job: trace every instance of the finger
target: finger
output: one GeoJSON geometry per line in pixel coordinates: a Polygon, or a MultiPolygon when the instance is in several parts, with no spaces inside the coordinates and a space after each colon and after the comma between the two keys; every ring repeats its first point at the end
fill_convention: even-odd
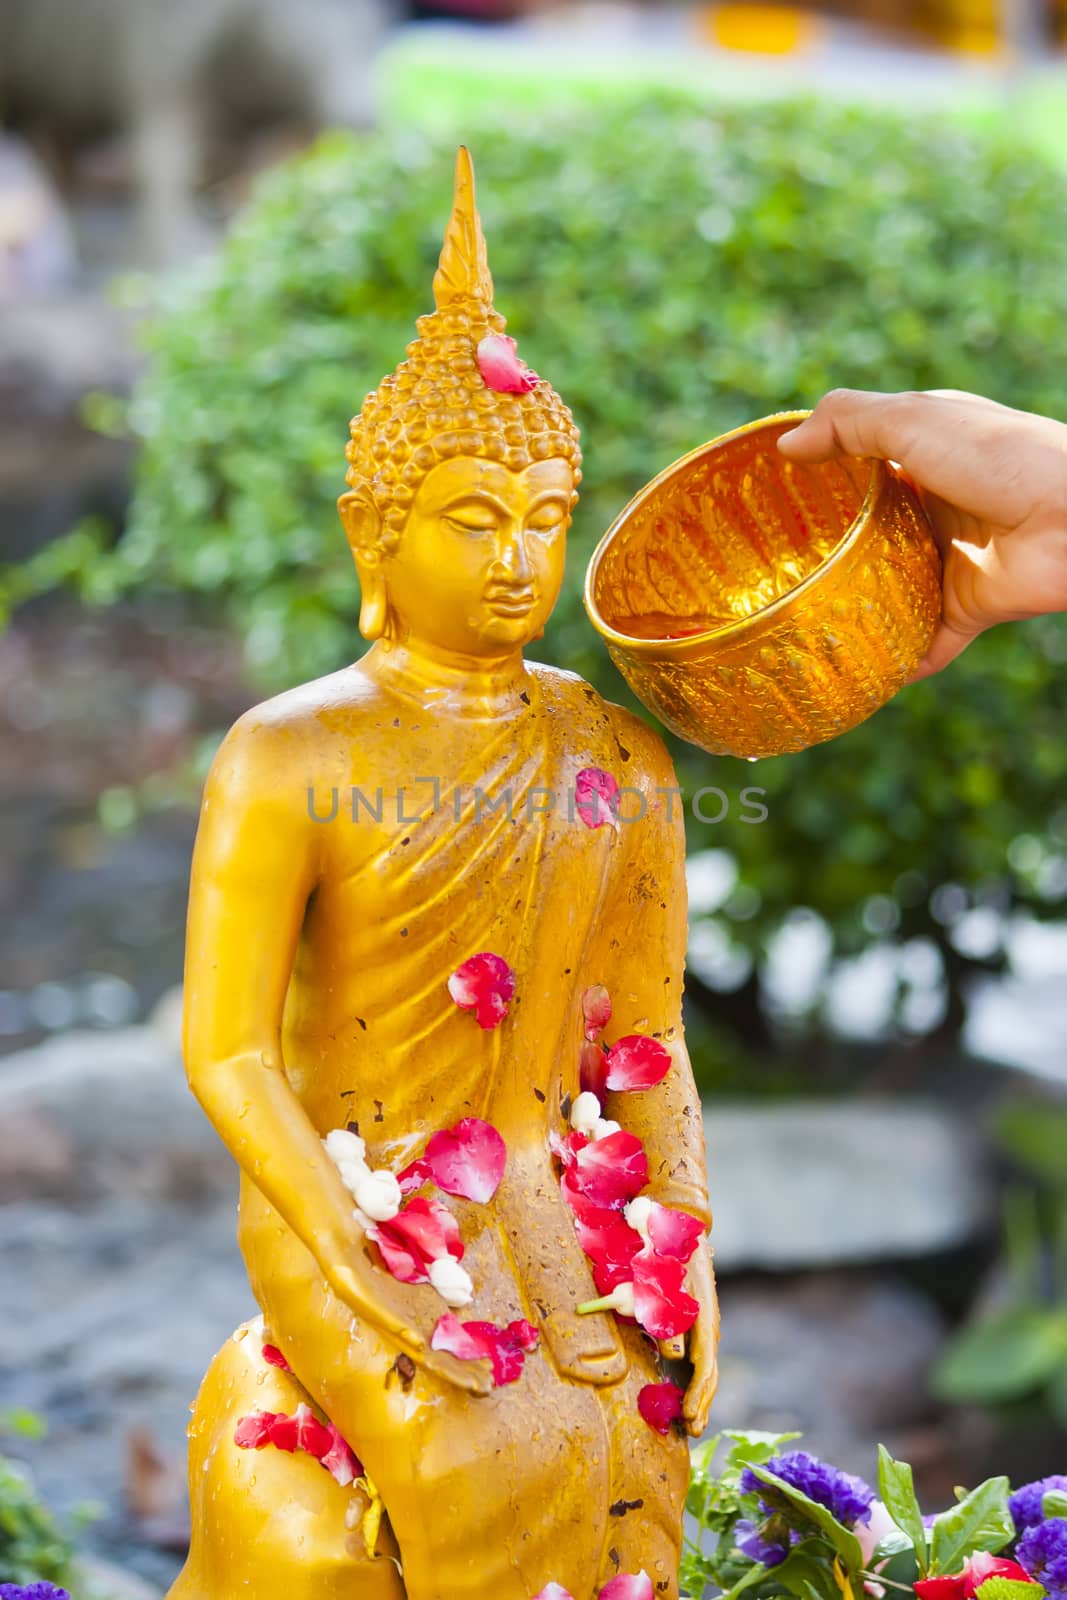
{"type": "Polygon", "coordinates": [[[494,1387],[491,1365],[487,1360],[462,1361],[446,1352],[433,1352],[424,1359],[423,1366],[441,1380],[473,1396],[484,1396],[490,1393],[494,1387]]]}
{"type": "Polygon", "coordinates": [[[684,1359],[686,1352],[686,1343],[683,1335],[678,1335],[671,1338],[659,1341],[659,1348],[661,1355],[668,1359],[684,1359]]]}
{"type": "Polygon", "coordinates": [[[703,1433],[707,1425],[711,1406],[718,1387],[718,1369],[715,1365],[710,1372],[696,1379],[691,1384],[683,1400],[683,1417],[688,1433],[695,1438],[703,1433]]]}
{"type": "Polygon", "coordinates": [[[921,421],[923,406],[929,397],[919,394],[889,394],[878,392],[837,389],[823,397],[808,418],[779,438],[779,450],[790,459],[805,462],[819,462],[842,456],[872,457],[901,460],[908,454],[921,421]]]}
{"type": "Polygon", "coordinates": [[[967,632],[942,622],[936,632],[929,648],[908,681],[913,683],[938,673],[962,653],[977,635],[974,631],[967,632]]]}

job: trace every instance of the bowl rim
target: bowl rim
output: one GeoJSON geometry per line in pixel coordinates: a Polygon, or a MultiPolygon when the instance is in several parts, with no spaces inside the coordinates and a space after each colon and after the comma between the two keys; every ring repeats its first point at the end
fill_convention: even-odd
{"type": "Polygon", "coordinates": [[[743,436],[784,422],[795,426],[812,414],[809,409],[780,412],[756,419],[718,436],[683,455],[658,473],[624,506],[599,541],[588,562],[583,587],[583,605],[596,631],[610,644],[621,646],[633,654],[654,656],[683,655],[702,650],[710,641],[732,640],[788,609],[833,567],[857,541],[870,522],[875,501],[890,471],[884,461],[867,457],[871,470],[866,493],[854,519],[827,557],[813,571],[786,592],[747,616],[729,619],[708,630],[671,639],[651,639],[623,633],[605,621],[593,595],[600,564],[624,524],[661,485],[692,462],[743,436]]]}

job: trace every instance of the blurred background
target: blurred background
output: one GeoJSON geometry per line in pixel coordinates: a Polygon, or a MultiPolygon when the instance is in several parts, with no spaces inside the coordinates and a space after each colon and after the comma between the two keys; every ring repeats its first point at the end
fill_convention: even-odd
{"type": "MultiPolygon", "coordinates": [[[[184,904],[200,784],[219,735],[249,703],[359,654],[357,583],[335,514],[348,416],[402,353],[429,295],[459,137],[473,145],[499,305],[532,365],[551,377],[582,424],[587,462],[567,581],[543,654],[628,699],[579,604],[583,566],[601,532],[634,491],[683,451],[746,419],[814,401],[828,386],[969,388],[1028,409],[1067,417],[1067,11],[1062,0],[829,0],[823,5],[550,4],[537,0],[197,0],[0,0],[0,1273],[0,1556],[62,1572],[63,1539],[38,1511],[21,1464],[85,1549],[125,1570],[102,1581],[114,1600],[157,1594],[178,1566],[186,1537],[183,1425],[206,1361],[251,1305],[236,1252],[232,1166],[185,1088],[178,1043],[184,904]]],[[[718,1425],[802,1429],[811,1447],[871,1475],[877,1438],[913,1462],[928,1511],[992,1470],[1023,1480],[1067,1467],[1067,622],[1052,618],[986,635],[944,677],[912,687],[870,722],[828,747],[752,766],[674,748],[686,793],[716,787],[689,822],[691,920],[686,1022],[706,1110],[725,1330],[718,1425]],[[755,824],[742,789],[760,788],[767,818],[755,824]]]]}

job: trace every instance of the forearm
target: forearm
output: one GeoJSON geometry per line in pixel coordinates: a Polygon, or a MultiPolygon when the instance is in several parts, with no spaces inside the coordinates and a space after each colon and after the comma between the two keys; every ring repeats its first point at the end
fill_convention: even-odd
{"type": "Polygon", "coordinates": [[[666,1043],[673,1062],[664,1080],[654,1088],[643,1092],[624,1092],[607,1095],[605,1114],[643,1140],[649,1171],[647,1194],[661,1203],[690,1212],[710,1227],[711,1217],[708,1195],[705,1144],[701,1105],[684,1041],[676,1040],[666,1043]]]}
{"type": "Polygon", "coordinates": [[[310,1120],[286,1079],[279,1058],[270,1050],[250,1051],[219,1061],[189,1066],[190,1086],[226,1147],[249,1178],[318,1260],[325,1264],[351,1259],[359,1245],[359,1231],[354,1222],[352,1201],[310,1120]]]}

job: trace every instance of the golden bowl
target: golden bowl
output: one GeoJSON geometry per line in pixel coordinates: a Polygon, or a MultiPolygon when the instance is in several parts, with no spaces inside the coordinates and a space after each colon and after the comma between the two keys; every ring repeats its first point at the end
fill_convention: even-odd
{"type": "Polygon", "coordinates": [[[798,751],[852,729],[889,700],[911,676],[931,641],[941,610],[941,563],[929,525],[916,493],[891,465],[853,458],[811,466],[792,463],[777,451],[777,439],[809,413],[795,411],[755,421],[698,448],[663,471],[628,504],[599,543],[587,570],[584,595],[587,612],[633,692],[670,730],[710,752],[753,758],[798,751]]]}

